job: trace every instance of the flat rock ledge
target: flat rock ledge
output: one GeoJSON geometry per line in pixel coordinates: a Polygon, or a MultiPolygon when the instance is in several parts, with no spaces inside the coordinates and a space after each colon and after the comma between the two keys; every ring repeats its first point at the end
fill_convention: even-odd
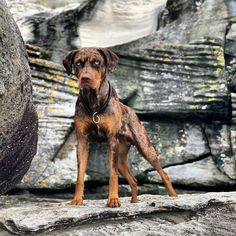
{"type": "Polygon", "coordinates": [[[24,197],[4,196],[0,196],[0,227],[0,235],[9,235],[8,232],[20,235],[28,234],[49,235],[143,235],[231,235],[235,235],[236,229],[236,192],[213,192],[202,194],[186,194],[180,195],[176,198],[171,198],[167,196],[151,195],[143,195],[139,196],[139,202],[134,204],[130,204],[130,198],[121,198],[122,206],[119,208],[106,208],[106,200],[89,200],[85,201],[83,206],[70,206],[69,201],[52,199],[34,198],[26,201],[24,197]]]}

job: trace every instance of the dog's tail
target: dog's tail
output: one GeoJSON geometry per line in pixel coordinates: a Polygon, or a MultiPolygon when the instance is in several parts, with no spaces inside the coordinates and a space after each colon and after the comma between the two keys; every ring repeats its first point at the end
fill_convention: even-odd
{"type": "Polygon", "coordinates": [[[157,170],[161,177],[167,189],[169,195],[172,196],[178,196],[173,188],[168,176],[163,170],[160,164],[159,160],[160,158],[152,144],[144,127],[141,123],[134,111],[130,109],[130,108],[126,106],[126,109],[128,117],[128,122],[129,128],[132,134],[133,142],[142,156],[157,170]]]}

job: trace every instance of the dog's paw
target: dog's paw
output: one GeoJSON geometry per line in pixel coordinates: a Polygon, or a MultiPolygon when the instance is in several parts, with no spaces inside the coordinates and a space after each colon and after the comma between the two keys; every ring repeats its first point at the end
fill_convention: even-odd
{"type": "Polygon", "coordinates": [[[107,206],[113,208],[120,207],[121,206],[119,198],[114,198],[110,197],[112,198],[109,197],[107,202],[107,206]]]}
{"type": "Polygon", "coordinates": [[[132,197],[131,199],[131,203],[137,203],[138,201],[137,197],[132,197]]]}
{"type": "Polygon", "coordinates": [[[71,201],[71,205],[82,205],[83,203],[83,199],[81,198],[75,198],[71,201]]]}

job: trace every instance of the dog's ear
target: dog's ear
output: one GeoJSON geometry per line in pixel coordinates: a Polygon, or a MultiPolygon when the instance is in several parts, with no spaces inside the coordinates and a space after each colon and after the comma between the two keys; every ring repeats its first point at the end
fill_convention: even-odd
{"type": "Polygon", "coordinates": [[[105,48],[100,48],[97,50],[101,53],[105,60],[106,66],[108,70],[108,72],[114,72],[118,64],[119,59],[117,55],[109,49],[105,48]]]}
{"type": "Polygon", "coordinates": [[[74,61],[75,55],[78,51],[79,50],[75,50],[71,51],[65,56],[63,60],[63,64],[65,68],[68,75],[70,75],[72,72],[72,66],[74,61]]]}

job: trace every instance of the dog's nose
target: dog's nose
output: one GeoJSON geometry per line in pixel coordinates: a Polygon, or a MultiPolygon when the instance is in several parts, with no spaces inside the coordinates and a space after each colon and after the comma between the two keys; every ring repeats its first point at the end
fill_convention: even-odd
{"type": "Polygon", "coordinates": [[[82,76],[82,81],[85,82],[89,81],[91,79],[89,77],[85,76],[83,78],[82,76]]]}

